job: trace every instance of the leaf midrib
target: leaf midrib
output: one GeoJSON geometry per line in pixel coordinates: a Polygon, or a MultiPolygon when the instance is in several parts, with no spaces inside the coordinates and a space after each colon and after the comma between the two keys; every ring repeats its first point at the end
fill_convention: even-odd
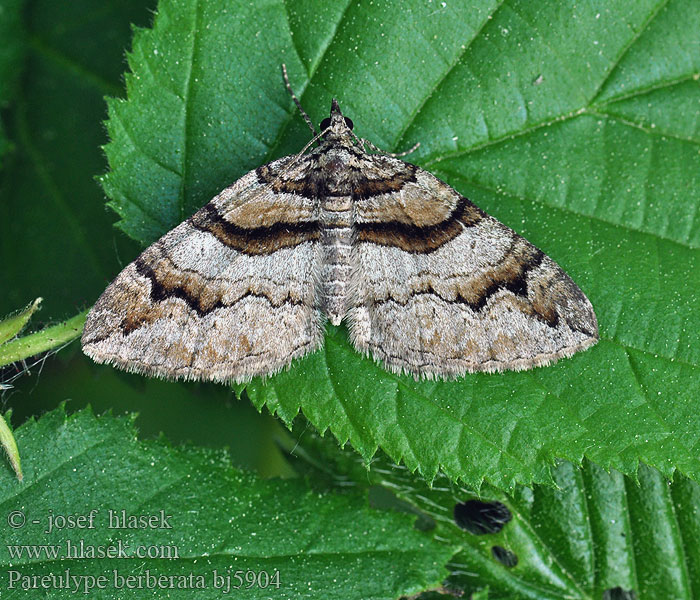
{"type": "Polygon", "coordinates": [[[186,216],[185,211],[185,204],[188,167],[188,158],[190,155],[190,143],[191,115],[192,111],[190,105],[192,96],[193,76],[194,64],[197,53],[199,35],[198,26],[200,19],[200,0],[194,0],[194,20],[191,34],[192,38],[187,74],[185,79],[183,105],[184,114],[183,125],[183,150],[181,154],[181,169],[180,189],[178,194],[178,198],[180,221],[184,220],[186,216]]]}
{"type": "Polygon", "coordinates": [[[430,93],[426,94],[424,98],[418,103],[405,124],[400,130],[393,143],[392,147],[395,151],[403,141],[404,136],[413,124],[415,120],[435,91],[442,85],[445,80],[453,71],[473,44],[476,39],[480,36],[484,29],[504,4],[506,0],[500,0],[491,13],[486,16],[483,21],[475,31],[473,37],[464,46],[457,56],[434,84],[430,93]]]}
{"type": "MultiPolygon", "coordinates": [[[[599,96],[600,92],[616,68],[629,50],[646,30],[669,0],[663,0],[651,13],[638,32],[623,49],[621,53],[610,65],[598,88],[592,95],[590,100],[584,106],[560,115],[551,116],[546,121],[533,124],[525,129],[508,133],[497,138],[493,138],[458,151],[434,156],[427,155],[421,161],[426,167],[436,162],[449,158],[461,156],[504,140],[520,136],[542,127],[577,115],[589,108],[595,106],[594,101],[599,96]]],[[[438,83],[428,94],[421,105],[422,106],[434,95],[442,81],[449,75],[459,62],[458,60],[443,76],[438,83]]],[[[403,129],[404,134],[414,123],[419,112],[416,112],[403,129]]],[[[624,97],[627,98],[646,93],[645,88],[631,92],[624,97]]],[[[601,102],[600,107],[618,100],[621,98],[614,97],[601,102]]],[[[478,35],[469,42],[471,46],[478,35]]],[[[662,83],[654,87],[664,87],[662,83]]],[[[478,32],[482,31],[483,27],[478,32]]]]}
{"type": "MultiPolygon", "coordinates": [[[[309,72],[293,41],[291,44],[307,76],[306,80],[298,89],[294,89],[294,82],[290,82],[300,102],[303,107],[303,99],[307,89],[324,58],[335,37],[340,26],[345,19],[348,11],[354,0],[349,0],[346,5],[333,29],[329,37],[329,41],[321,48],[321,52],[317,59],[311,63],[309,72]]],[[[294,119],[296,112],[296,108],[290,97],[288,105],[291,105],[291,109],[281,125],[276,138],[270,146],[267,153],[263,159],[262,164],[266,164],[273,160],[289,127],[294,119]]],[[[289,13],[286,4],[286,0],[283,0],[285,18],[289,27],[290,39],[293,38],[289,18],[289,13]]]]}

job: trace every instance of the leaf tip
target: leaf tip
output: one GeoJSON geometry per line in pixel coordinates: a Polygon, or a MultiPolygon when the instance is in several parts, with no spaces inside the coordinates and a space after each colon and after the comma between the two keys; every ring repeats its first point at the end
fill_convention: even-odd
{"type": "Polygon", "coordinates": [[[14,435],[7,423],[2,415],[0,415],[0,443],[3,447],[10,463],[16,475],[19,482],[23,482],[23,474],[21,466],[21,462],[19,452],[14,435]]]}

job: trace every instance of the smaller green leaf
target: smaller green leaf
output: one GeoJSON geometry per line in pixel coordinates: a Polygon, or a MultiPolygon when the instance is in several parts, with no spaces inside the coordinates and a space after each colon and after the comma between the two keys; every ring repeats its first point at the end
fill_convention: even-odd
{"type": "Polygon", "coordinates": [[[2,415],[0,415],[0,443],[6,452],[11,465],[20,483],[23,479],[23,476],[19,452],[13,433],[2,415]]]}
{"type": "Polygon", "coordinates": [[[0,345],[3,344],[20,333],[28,322],[32,315],[39,307],[43,299],[40,296],[25,308],[15,314],[8,317],[0,322],[0,345]]]}
{"type": "MultiPolygon", "coordinates": [[[[29,578],[69,572],[85,584],[90,577],[106,576],[105,588],[91,591],[101,599],[123,599],[127,594],[118,577],[143,577],[143,591],[134,597],[149,597],[158,592],[172,599],[191,598],[193,587],[168,586],[149,589],[146,577],[184,579],[203,577],[204,589],[197,588],[197,599],[222,598],[224,590],[215,587],[214,575],[246,578],[248,573],[279,575],[280,587],[255,584],[228,592],[240,598],[295,598],[392,599],[437,588],[447,573],[445,566],[457,547],[432,541],[429,535],[414,528],[415,516],[369,508],[365,492],[317,494],[300,480],[266,480],[232,468],[226,454],[194,447],[174,448],[162,439],[138,442],[131,420],[109,416],[95,417],[89,409],[67,417],[62,407],[35,421],[28,422],[16,430],[25,458],[25,482],[21,486],[0,471],[0,513],[14,518],[4,530],[0,556],[1,587],[8,589],[10,573],[29,578]],[[158,527],[114,527],[130,521],[121,515],[158,515],[158,527]],[[90,549],[114,547],[121,544],[124,557],[140,558],[134,561],[108,557],[90,558],[90,549]],[[83,527],[61,527],[62,520],[49,521],[50,516],[84,516],[83,527]],[[150,558],[137,556],[138,548],[165,549],[170,555],[150,558]],[[28,555],[27,545],[40,554],[28,555]]],[[[42,589],[45,598],[65,598],[66,590],[42,589]]]]}
{"type": "Polygon", "coordinates": [[[87,313],[85,311],[61,323],[43,329],[27,336],[15,339],[0,346],[0,366],[2,366],[25,359],[43,352],[58,348],[70,342],[79,337],[82,331],[87,313]]]}

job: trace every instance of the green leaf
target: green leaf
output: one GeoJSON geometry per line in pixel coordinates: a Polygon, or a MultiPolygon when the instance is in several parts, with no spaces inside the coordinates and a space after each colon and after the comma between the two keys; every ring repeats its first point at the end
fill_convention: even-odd
{"type": "MultiPolygon", "coordinates": [[[[158,592],[172,598],[191,598],[193,592],[167,583],[152,590],[146,576],[203,577],[207,588],[197,592],[197,598],[220,598],[223,590],[214,588],[214,571],[234,577],[235,572],[279,572],[280,588],[230,590],[242,598],[397,598],[437,585],[446,574],[444,565],[455,550],[412,528],[413,516],[368,508],[365,494],[316,494],[298,480],[264,480],[232,468],[226,455],[193,447],[175,448],[163,441],[138,442],[130,421],[109,416],[95,418],[89,410],[67,417],[61,408],[19,428],[16,433],[25,457],[25,482],[19,485],[8,473],[0,474],[0,506],[12,527],[6,527],[0,552],[3,588],[8,591],[13,571],[24,577],[52,575],[106,576],[105,589],[90,591],[100,598],[123,598],[126,593],[118,577],[143,576],[141,592],[128,592],[144,598],[158,592]],[[68,556],[69,542],[87,552],[92,548],[122,545],[125,556],[135,557],[141,546],[165,558],[72,558],[68,556]],[[110,529],[110,509],[117,515],[157,515],[153,527],[110,529]],[[30,558],[20,546],[33,545],[41,555],[30,558]],[[62,516],[75,518],[87,516],[61,529],[62,516]],[[50,552],[57,552],[61,564],[50,558],[50,552]]],[[[67,592],[49,584],[45,598],[65,598],[67,592]]]]}
{"type": "MultiPolygon", "coordinates": [[[[7,154],[7,167],[0,174],[0,315],[7,314],[37,295],[46,295],[41,311],[33,318],[33,326],[51,326],[77,314],[94,302],[113,276],[136,252],[136,245],[113,228],[113,214],[104,208],[104,195],[94,175],[105,170],[106,162],[100,146],[107,138],[102,119],[107,117],[103,94],[118,94],[123,88],[124,53],[132,38],[130,23],[150,24],[154,0],[119,0],[58,2],[35,0],[22,12],[29,35],[26,70],[19,64],[18,102],[4,113],[17,151],[7,154]],[[97,254],[103,274],[95,277],[81,239],[97,254]],[[16,127],[23,106],[30,135],[19,140],[16,127]],[[83,236],[72,234],[68,221],[78,222],[83,236]]],[[[11,392],[2,395],[6,407],[12,407],[16,423],[54,409],[61,401],[68,400],[74,410],[91,402],[102,410],[139,411],[138,427],[147,437],[166,431],[169,439],[192,440],[203,445],[231,447],[237,462],[267,474],[279,474],[281,460],[270,438],[278,426],[273,416],[261,415],[248,403],[231,401],[229,392],[221,386],[187,385],[176,387],[156,379],[148,381],[108,367],[99,367],[81,353],[79,343],[73,343],[60,353],[1,370],[0,382],[14,386],[11,392]],[[193,402],[197,407],[197,420],[191,420],[193,402]]]]}
{"type": "Polygon", "coordinates": [[[287,63],[292,82],[315,122],[326,116],[331,97],[335,95],[359,134],[388,150],[402,150],[420,140],[421,148],[410,159],[438,175],[544,250],[566,269],[591,299],[600,321],[601,341],[596,348],[553,366],[528,372],[467,376],[455,382],[418,382],[391,374],[353,351],[343,330],[329,328],[324,350],[296,363],[290,371],[246,386],[255,406],[266,406],[288,424],[301,409],[314,426],[352,444],[368,461],[378,447],[430,479],[439,471],[477,487],[484,479],[507,490],[519,482],[552,482],[550,469],[557,457],[579,462],[585,457],[626,474],[635,474],[640,460],[670,475],[676,468],[696,479],[700,478],[700,416],[693,406],[700,392],[700,312],[695,310],[700,274],[700,221],[695,217],[700,199],[697,105],[699,100],[700,44],[700,4],[679,0],[606,3],[602,8],[580,3],[482,2],[443,3],[395,2],[361,5],[346,3],[273,2],[262,7],[231,1],[162,0],[152,31],[138,30],[129,59],[128,100],[110,100],[108,157],[111,169],[102,182],[124,231],[142,243],[150,243],[248,170],[278,156],[298,151],[309,137],[280,80],[279,63],[287,63]]]}
{"type": "Polygon", "coordinates": [[[422,515],[422,521],[431,523],[433,536],[449,544],[461,544],[464,548],[450,563],[451,574],[444,586],[464,590],[466,596],[488,588],[490,598],[507,598],[511,600],[583,600],[606,598],[668,598],[693,600],[700,584],[700,551],[696,542],[700,533],[700,519],[697,508],[700,497],[700,485],[676,473],[672,483],[655,470],[641,465],[636,482],[616,471],[607,472],[586,460],[582,469],[563,461],[553,470],[555,486],[516,487],[511,495],[485,485],[478,494],[439,476],[430,487],[388,460],[384,454],[377,457],[368,471],[351,453],[339,451],[336,443],[295,428],[294,466],[326,489],[351,490],[375,485],[391,491],[407,510],[422,515]],[[627,591],[636,595],[615,595],[627,591]]]}
{"type": "MultiPolygon", "coordinates": [[[[20,482],[23,480],[23,476],[19,451],[13,433],[4,417],[0,414],[0,445],[2,446],[6,453],[11,466],[17,477],[20,482]]],[[[8,420],[10,415],[8,412],[8,420]]]]}

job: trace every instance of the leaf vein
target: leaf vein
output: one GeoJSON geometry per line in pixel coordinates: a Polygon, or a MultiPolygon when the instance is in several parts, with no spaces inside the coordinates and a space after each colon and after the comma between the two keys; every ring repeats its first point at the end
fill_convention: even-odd
{"type": "MultiPolygon", "coordinates": [[[[338,30],[345,19],[352,0],[350,0],[341,14],[335,27],[332,33],[329,37],[329,42],[321,50],[321,54],[313,64],[309,67],[307,80],[298,88],[295,91],[299,100],[303,104],[303,97],[312,79],[316,73],[332,42],[338,30]]],[[[273,143],[269,145],[269,149],[263,161],[264,165],[269,162],[275,157],[275,154],[280,145],[289,126],[293,120],[296,113],[296,109],[291,99],[287,104],[292,106],[281,126],[278,133],[277,137],[273,143]]],[[[305,65],[303,70],[307,71],[305,65]]]]}
{"type": "Polygon", "coordinates": [[[486,16],[473,36],[456,57],[452,63],[448,63],[448,68],[441,74],[439,78],[432,87],[432,91],[426,95],[410,115],[406,123],[401,129],[395,139],[392,149],[396,150],[399,145],[403,140],[404,136],[413,124],[427,102],[436,91],[453,71],[489,22],[504,4],[505,0],[501,0],[494,8],[493,11],[486,16]]]}
{"type": "Polygon", "coordinates": [[[516,199],[522,202],[533,202],[550,208],[554,208],[575,215],[583,217],[633,232],[654,237],[679,246],[686,249],[698,250],[695,246],[690,245],[689,241],[680,242],[676,239],[665,236],[653,231],[646,230],[634,227],[628,224],[613,221],[594,214],[590,214],[575,210],[569,206],[563,206],[547,202],[541,199],[527,199],[511,192],[504,193],[503,191],[484,183],[475,181],[451,170],[442,168],[438,171],[439,173],[450,176],[456,179],[460,179],[469,185],[492,193],[516,199]]]}
{"type": "Polygon", "coordinates": [[[200,9],[201,5],[200,0],[194,0],[194,21],[192,29],[192,43],[190,49],[190,54],[187,73],[185,79],[184,91],[183,140],[183,150],[181,156],[181,181],[180,192],[178,197],[180,221],[185,220],[185,197],[188,171],[187,164],[187,159],[189,155],[190,145],[191,115],[191,107],[193,80],[192,76],[197,55],[198,49],[198,32],[200,17],[200,9]]]}
{"type": "Polygon", "coordinates": [[[630,50],[641,36],[649,27],[656,17],[669,2],[669,0],[662,0],[652,12],[647,19],[642,25],[637,33],[631,37],[627,45],[622,48],[620,54],[613,62],[605,77],[601,81],[588,102],[589,105],[595,102],[613,73],[630,50]]]}
{"type": "MultiPolygon", "coordinates": [[[[520,465],[525,466],[524,461],[501,448],[491,439],[487,435],[471,426],[461,418],[456,415],[451,413],[441,406],[432,401],[430,398],[416,392],[410,388],[395,373],[386,371],[373,361],[369,361],[375,370],[381,373],[384,378],[389,379],[393,379],[397,386],[408,391],[413,396],[437,409],[450,419],[456,422],[468,430],[475,436],[480,438],[486,445],[490,446],[500,454],[507,456],[520,465]]],[[[336,343],[332,338],[326,337],[326,343],[324,346],[324,350],[329,343],[336,343]]],[[[328,376],[331,380],[331,373],[328,369],[328,376]]],[[[440,464],[443,465],[444,461],[442,458],[440,464]]]]}

